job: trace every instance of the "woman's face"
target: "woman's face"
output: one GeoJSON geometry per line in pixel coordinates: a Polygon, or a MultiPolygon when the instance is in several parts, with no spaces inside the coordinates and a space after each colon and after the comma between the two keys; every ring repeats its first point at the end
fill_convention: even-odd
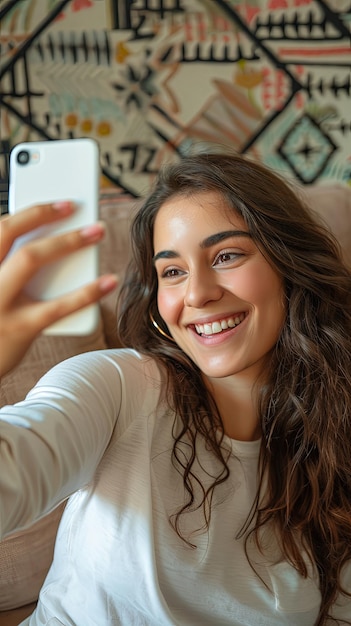
{"type": "Polygon", "coordinates": [[[234,213],[220,194],[203,192],[189,197],[175,196],[162,205],[156,217],[154,229],[154,261],[158,279],[158,309],[176,343],[197,365],[206,376],[217,378],[228,377],[245,371],[252,372],[254,377],[261,372],[265,357],[275,345],[285,318],[284,297],[282,280],[262,255],[248,233],[248,229],[242,218],[234,213]]]}

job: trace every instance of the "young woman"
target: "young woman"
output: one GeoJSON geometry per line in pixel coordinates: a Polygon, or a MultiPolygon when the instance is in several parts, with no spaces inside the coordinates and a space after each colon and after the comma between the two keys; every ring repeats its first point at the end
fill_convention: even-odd
{"type": "Polygon", "coordinates": [[[37,609],[26,624],[104,625],[319,626],[351,623],[351,277],[331,236],[317,223],[286,184],[259,164],[238,156],[215,153],[185,158],[162,172],[151,195],[137,215],[132,228],[133,257],[121,290],[118,315],[119,336],[126,349],[83,354],[56,367],[40,381],[24,402],[1,410],[0,525],[4,534],[30,523],[72,493],[58,533],[54,562],[43,587],[37,609]]]}

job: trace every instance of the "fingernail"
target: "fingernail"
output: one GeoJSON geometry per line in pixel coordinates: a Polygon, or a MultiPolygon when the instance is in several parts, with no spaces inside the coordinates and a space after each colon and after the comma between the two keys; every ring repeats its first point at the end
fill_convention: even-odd
{"type": "Polygon", "coordinates": [[[99,222],[87,226],[81,229],[80,233],[83,238],[88,240],[91,241],[99,240],[105,232],[105,228],[103,224],[99,222]]]}
{"type": "Polygon", "coordinates": [[[59,201],[52,204],[52,208],[56,211],[57,211],[63,214],[68,214],[72,213],[75,208],[75,204],[73,202],[69,201],[59,201]]]}
{"type": "Polygon", "coordinates": [[[118,283],[118,279],[117,275],[108,275],[102,277],[99,282],[99,286],[102,292],[106,292],[110,291],[116,287],[118,283]]]}

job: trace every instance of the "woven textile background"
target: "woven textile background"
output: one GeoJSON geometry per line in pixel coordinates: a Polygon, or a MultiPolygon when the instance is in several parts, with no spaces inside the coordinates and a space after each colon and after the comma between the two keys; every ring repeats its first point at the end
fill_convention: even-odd
{"type": "Polygon", "coordinates": [[[246,153],[303,184],[319,181],[351,181],[351,55],[350,40],[351,2],[346,0],[3,0],[0,5],[1,151],[0,165],[2,204],[6,203],[9,149],[20,141],[90,136],[100,141],[103,183],[133,196],[145,195],[162,161],[181,158],[196,143],[229,145],[241,153],[246,153]]]}

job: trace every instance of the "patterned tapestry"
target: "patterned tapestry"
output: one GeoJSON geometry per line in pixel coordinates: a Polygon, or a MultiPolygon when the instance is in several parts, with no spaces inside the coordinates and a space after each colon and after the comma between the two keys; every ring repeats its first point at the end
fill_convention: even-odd
{"type": "Polygon", "coordinates": [[[2,206],[6,204],[9,150],[20,141],[88,136],[99,140],[104,185],[135,197],[146,194],[161,163],[180,158],[200,142],[203,150],[213,144],[223,144],[255,158],[301,184],[328,181],[351,182],[351,54],[350,41],[351,1],[347,0],[2,0],[0,6],[1,152],[0,169],[2,206]]]}

